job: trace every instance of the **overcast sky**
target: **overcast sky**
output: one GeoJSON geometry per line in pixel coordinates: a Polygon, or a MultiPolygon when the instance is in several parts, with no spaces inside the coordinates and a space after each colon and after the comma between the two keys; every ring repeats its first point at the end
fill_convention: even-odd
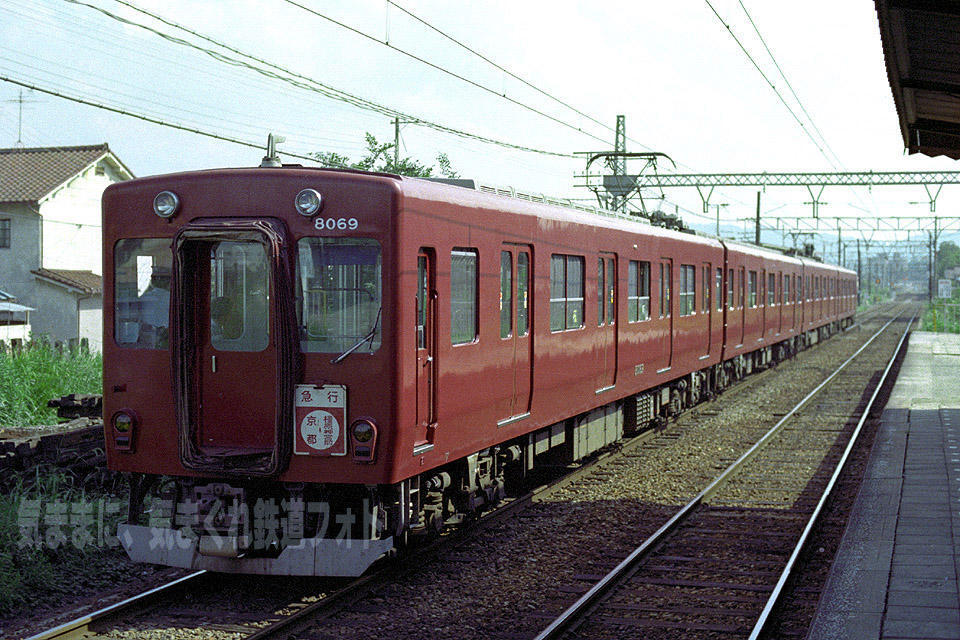
{"type": "MultiPolygon", "coordinates": [[[[955,160],[905,155],[886,73],[872,1],[811,0],[803,4],[750,0],[681,0],[670,2],[542,2],[399,0],[395,2],[540,89],[592,118],[584,117],[482,61],[383,0],[296,0],[300,4],[489,88],[477,88],[282,0],[192,1],[135,0],[131,3],[196,32],[197,36],[159,22],[114,0],[0,0],[0,75],[150,117],[262,145],[269,131],[287,136],[280,150],[300,154],[330,150],[359,159],[366,131],[385,141],[393,137],[392,117],[324,96],[311,81],[446,128],[561,155],[612,147],[616,114],[626,115],[629,151],[655,150],[671,155],[681,172],[858,170],[959,170],[955,160]],[[293,84],[232,64],[242,54],[215,47],[201,35],[274,65],[273,73],[299,76],[293,84]],[[808,120],[775,68],[745,14],[745,6],[813,121],[808,120]],[[791,115],[709,6],[727,22],[794,111],[791,115]],[[217,52],[220,57],[164,39],[139,24],[217,52]],[[92,5],[138,24],[127,24],[95,10],[92,5]]],[[[264,152],[26,91],[21,141],[26,147],[106,143],[136,175],[258,163],[264,152]]],[[[409,123],[402,128],[402,152],[429,164],[443,151],[463,177],[560,196],[591,197],[589,191],[573,188],[584,160],[513,150],[409,123]]],[[[823,195],[825,215],[901,215],[929,211],[923,187],[862,189],[830,188],[823,195]]],[[[721,210],[728,234],[744,227],[735,220],[753,215],[756,189],[725,189],[711,200],[731,205],[721,210]]],[[[14,146],[18,138],[18,87],[0,81],[0,146],[14,146]]],[[[771,215],[807,214],[809,195],[802,189],[767,189],[761,207],[771,215]]],[[[696,190],[673,190],[666,197],[686,211],[687,222],[706,224],[696,190]]],[[[953,215],[960,203],[960,187],[947,186],[939,196],[938,213],[953,215]]]]}

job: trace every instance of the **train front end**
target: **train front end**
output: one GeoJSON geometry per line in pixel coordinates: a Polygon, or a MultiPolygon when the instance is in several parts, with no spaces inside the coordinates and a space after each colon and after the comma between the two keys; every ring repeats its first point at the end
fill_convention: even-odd
{"type": "Polygon", "coordinates": [[[207,171],[145,178],[111,186],[103,196],[104,270],[104,414],[109,468],[129,474],[131,491],[128,519],[117,534],[133,561],[228,572],[293,575],[358,575],[394,547],[399,533],[392,450],[396,445],[396,329],[391,320],[398,296],[393,285],[395,223],[401,196],[396,177],[289,167],[207,171]]]}

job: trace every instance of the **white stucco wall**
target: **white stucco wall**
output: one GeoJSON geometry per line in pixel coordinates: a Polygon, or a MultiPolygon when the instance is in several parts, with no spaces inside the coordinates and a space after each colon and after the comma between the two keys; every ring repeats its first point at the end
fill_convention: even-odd
{"type": "Polygon", "coordinates": [[[42,268],[53,269],[89,270],[100,275],[102,270],[101,247],[101,196],[106,187],[120,179],[106,163],[100,162],[105,172],[97,176],[95,167],[91,167],[45,199],[40,205],[40,213],[42,220],[42,268]]]}
{"type": "Polygon", "coordinates": [[[86,338],[91,352],[102,352],[102,346],[103,322],[102,305],[102,296],[99,295],[92,298],[79,300],[79,336],[80,340],[86,338]]]}
{"type": "Polygon", "coordinates": [[[31,329],[31,324],[4,325],[0,322],[0,340],[9,346],[12,340],[21,340],[25,343],[29,340],[31,329]]]}

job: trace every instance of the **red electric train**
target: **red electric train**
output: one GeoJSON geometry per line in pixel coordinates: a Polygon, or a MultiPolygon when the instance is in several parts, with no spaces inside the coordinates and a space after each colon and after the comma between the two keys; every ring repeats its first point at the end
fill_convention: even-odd
{"type": "Polygon", "coordinates": [[[131,475],[130,515],[118,535],[133,560],[227,572],[296,575],[358,575],[377,559],[408,541],[498,502],[510,484],[539,466],[577,460],[718,392],[753,369],[770,365],[852,322],[858,296],[855,272],[750,246],[658,228],[625,216],[603,215],[394,175],[288,167],[203,171],[152,177],[111,185],[103,196],[104,269],[104,401],[109,467],[131,475]]]}

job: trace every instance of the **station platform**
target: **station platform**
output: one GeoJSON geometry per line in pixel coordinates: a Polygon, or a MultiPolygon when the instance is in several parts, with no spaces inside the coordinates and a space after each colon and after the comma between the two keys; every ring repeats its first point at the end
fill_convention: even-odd
{"type": "Polygon", "coordinates": [[[960,462],[960,335],[913,332],[893,391],[885,408],[865,475],[808,635],[808,640],[867,639],[960,639],[960,462]]]}

